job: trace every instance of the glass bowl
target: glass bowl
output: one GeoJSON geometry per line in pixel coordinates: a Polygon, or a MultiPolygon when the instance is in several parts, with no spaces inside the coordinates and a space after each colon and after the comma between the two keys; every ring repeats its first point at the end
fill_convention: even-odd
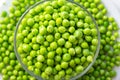
{"type": "MultiPolygon", "coordinates": [[[[19,33],[21,33],[21,31],[18,31],[22,29],[21,26],[22,21],[24,23],[26,23],[22,20],[27,16],[29,17],[28,13],[31,13],[32,15],[32,10],[38,6],[40,5],[43,6],[40,4],[44,4],[48,5],[46,4],[50,2],[50,3],[54,2],[49,0],[45,0],[43,1],[38,2],[26,10],[19,20],[16,26],[15,34],[14,35],[14,48],[16,56],[21,65],[24,69],[24,70],[30,74],[32,76],[39,80],[40,80],[44,79],[39,75],[36,74],[32,68],[33,67],[27,66],[27,63],[25,63],[25,60],[28,59],[32,62],[33,62],[35,61],[31,61],[31,56],[30,58],[29,53],[31,52],[27,52],[21,55],[21,53],[20,53],[22,49],[20,48],[18,52],[18,49],[21,44],[22,45],[23,42],[21,42],[22,40],[21,41],[19,39],[22,37],[24,38],[22,34],[22,36],[19,36],[19,33]],[[18,39],[17,38],[18,36],[18,39]],[[28,57],[29,56],[29,59],[28,57]],[[25,58],[27,59],[24,59],[25,58]]],[[[89,16],[91,19],[95,27],[97,32],[97,40],[98,40],[93,56],[93,60],[88,64],[87,65],[83,70],[83,71],[76,74],[74,71],[72,72],[74,75],[69,76],[71,80],[74,80],[81,77],[82,76],[87,73],[94,63],[95,62],[99,52],[100,46],[100,33],[98,29],[98,25],[97,25],[95,20],[92,15],[88,10],[78,3],[75,2],[71,0],[67,0],[66,3],[67,4],[71,4],[75,6],[75,7],[79,7],[81,10],[79,11],[84,11],[87,16],[89,16]]],[[[25,27],[23,28],[27,27],[28,30],[32,30],[31,27],[29,29],[28,26],[23,26],[25,27]]],[[[61,79],[65,79],[63,76],[61,79]]],[[[49,80],[51,79],[47,78],[45,78],[49,80]]],[[[43,64],[47,64],[46,62],[43,64]]],[[[56,75],[52,75],[53,77],[56,75]]],[[[57,64],[53,65],[56,66],[56,65],[57,64]]],[[[25,35],[27,36],[26,33],[25,35]]],[[[33,45],[32,43],[31,46],[33,45]]],[[[89,26],[88,24],[87,26],[89,26]]],[[[83,40],[82,38],[81,40],[83,40]]],[[[25,46],[24,48],[26,48],[25,46]]],[[[80,56],[79,58],[81,58],[80,56]]],[[[30,62],[29,64],[31,64],[30,62]]],[[[33,65],[35,65],[34,63],[33,65]]]]}

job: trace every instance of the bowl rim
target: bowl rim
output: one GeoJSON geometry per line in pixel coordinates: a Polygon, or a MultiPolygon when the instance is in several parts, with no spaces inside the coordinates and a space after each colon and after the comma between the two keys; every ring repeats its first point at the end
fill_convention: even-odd
{"type": "MultiPolygon", "coordinates": [[[[33,72],[29,70],[28,70],[27,66],[23,63],[17,50],[17,48],[16,41],[17,43],[16,37],[19,26],[22,20],[25,16],[30,10],[38,5],[43,3],[47,1],[51,1],[49,0],[42,0],[44,1],[40,1],[34,4],[27,9],[22,15],[16,25],[16,28],[14,34],[14,48],[15,54],[17,58],[24,70],[32,76],[39,80],[43,80],[44,79],[39,76],[35,74],[33,73],[35,72],[33,72]]],[[[92,62],[88,65],[89,66],[85,68],[84,71],[79,74],[78,74],[75,76],[69,79],[71,80],[75,80],[81,77],[88,72],[91,67],[92,67],[96,60],[98,56],[100,49],[100,38],[101,40],[100,36],[100,32],[97,24],[95,19],[89,11],[83,6],[79,3],[75,2],[72,0],[66,0],[66,1],[74,4],[78,6],[82,9],[87,12],[87,13],[91,18],[96,27],[97,31],[98,39],[98,43],[94,58],[92,62]]]]}

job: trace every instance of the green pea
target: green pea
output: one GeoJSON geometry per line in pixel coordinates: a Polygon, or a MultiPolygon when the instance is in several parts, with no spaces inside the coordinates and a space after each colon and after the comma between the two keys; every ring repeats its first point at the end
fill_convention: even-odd
{"type": "Polygon", "coordinates": [[[36,39],[36,42],[42,44],[44,41],[44,37],[40,35],[38,35],[36,39]]]}
{"type": "Polygon", "coordinates": [[[68,40],[65,44],[65,48],[71,48],[72,46],[72,42],[71,44],[68,40]]]}
{"type": "Polygon", "coordinates": [[[31,46],[27,44],[23,44],[23,51],[27,52],[31,50],[31,46]]]}
{"type": "Polygon", "coordinates": [[[84,18],[85,17],[85,13],[83,11],[79,11],[77,14],[77,17],[80,18],[84,18]]]}
{"type": "Polygon", "coordinates": [[[65,33],[66,29],[65,27],[61,26],[58,28],[58,31],[61,33],[65,33]]]}
{"type": "Polygon", "coordinates": [[[42,26],[44,27],[40,27],[39,30],[39,31],[41,35],[45,35],[47,32],[47,31],[46,27],[42,26]]]}
{"type": "Polygon", "coordinates": [[[65,44],[65,40],[62,38],[61,38],[57,41],[58,45],[63,46],[65,44]]]}
{"type": "Polygon", "coordinates": [[[83,42],[81,45],[82,48],[88,48],[89,47],[87,42],[83,42]]]}
{"type": "Polygon", "coordinates": [[[69,38],[70,34],[66,32],[66,34],[65,32],[62,36],[62,38],[67,39],[69,38]]]}
{"type": "Polygon", "coordinates": [[[53,7],[51,6],[47,6],[45,9],[46,13],[50,13],[49,14],[53,13],[53,7]]]}
{"type": "Polygon", "coordinates": [[[56,49],[58,45],[56,42],[52,42],[50,45],[51,49],[56,49]]]}
{"type": "Polygon", "coordinates": [[[27,21],[27,25],[32,26],[34,25],[34,20],[31,18],[30,17],[27,21]]]}
{"type": "Polygon", "coordinates": [[[54,64],[54,60],[52,59],[47,59],[47,65],[49,66],[53,66],[54,64]]]}
{"type": "Polygon", "coordinates": [[[53,70],[52,67],[48,67],[45,69],[45,73],[49,75],[52,74],[53,70]]]}
{"type": "Polygon", "coordinates": [[[62,68],[64,69],[68,68],[68,63],[66,62],[62,62],[61,65],[62,68]]]}
{"type": "Polygon", "coordinates": [[[48,35],[46,38],[46,39],[48,42],[52,42],[54,39],[53,35],[48,35]]]}
{"type": "Polygon", "coordinates": [[[37,53],[35,52],[37,51],[31,51],[30,54],[31,57],[35,57],[37,53]]]}
{"type": "Polygon", "coordinates": [[[54,27],[50,25],[47,27],[47,32],[52,33],[54,31],[54,27]]]}
{"type": "Polygon", "coordinates": [[[39,44],[33,44],[33,49],[35,50],[39,50],[39,44]]]}
{"type": "Polygon", "coordinates": [[[55,69],[58,71],[62,70],[61,69],[61,64],[60,66],[59,64],[55,66],[55,69]]]}
{"type": "Polygon", "coordinates": [[[62,18],[58,17],[56,20],[56,25],[58,25],[58,26],[62,24],[62,18]]]}
{"type": "Polygon", "coordinates": [[[68,61],[71,59],[71,55],[66,53],[66,54],[63,55],[63,60],[67,62],[68,61]]]}
{"type": "Polygon", "coordinates": [[[61,47],[59,47],[56,49],[56,53],[59,55],[63,54],[61,53],[63,52],[61,47]]]}
{"type": "Polygon", "coordinates": [[[76,55],[75,54],[75,49],[73,48],[69,48],[68,53],[72,56],[76,55]]]}
{"type": "Polygon", "coordinates": [[[62,23],[62,24],[64,27],[68,27],[70,24],[68,20],[66,19],[64,19],[62,23]]]}
{"type": "Polygon", "coordinates": [[[83,66],[77,66],[76,68],[76,72],[79,73],[83,71],[84,70],[83,66]]]}
{"type": "Polygon", "coordinates": [[[37,61],[44,62],[45,60],[44,56],[40,55],[37,56],[37,61]]]}
{"type": "Polygon", "coordinates": [[[55,55],[55,52],[50,52],[47,54],[48,58],[53,59],[55,55]]]}

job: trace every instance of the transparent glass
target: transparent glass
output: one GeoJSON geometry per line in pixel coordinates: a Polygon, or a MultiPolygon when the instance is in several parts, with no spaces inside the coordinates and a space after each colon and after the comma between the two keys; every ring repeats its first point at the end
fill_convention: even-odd
{"type": "MultiPolygon", "coordinates": [[[[35,7],[48,1],[50,0],[46,0],[38,2],[26,10],[22,16],[21,17],[16,26],[16,28],[14,36],[14,50],[17,58],[24,70],[30,74],[32,76],[39,80],[44,80],[38,75],[37,75],[32,71],[28,70],[28,66],[27,68],[26,64],[24,64],[19,53],[17,49],[18,48],[17,37],[16,38],[18,31],[19,27],[21,23],[21,22],[28,12],[35,7]]],[[[78,3],[77,3],[72,0],[67,0],[67,2],[74,4],[78,6],[83,10],[90,16],[92,20],[95,25],[97,32],[98,43],[95,53],[93,61],[84,69],[85,70],[75,76],[70,78],[72,80],[74,80],[81,77],[82,76],[87,73],[92,66],[96,60],[97,57],[99,53],[100,47],[100,33],[98,29],[98,26],[94,18],[90,12],[88,10],[78,3]]]]}

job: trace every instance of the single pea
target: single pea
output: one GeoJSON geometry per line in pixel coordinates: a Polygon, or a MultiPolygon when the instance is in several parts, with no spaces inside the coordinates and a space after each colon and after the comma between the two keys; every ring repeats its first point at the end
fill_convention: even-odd
{"type": "MultiPolygon", "coordinates": [[[[23,38],[24,38],[22,33],[18,33],[16,37],[17,40],[23,40],[23,38]]],[[[7,36],[4,36],[4,38],[7,38],[7,36]]]]}
{"type": "Polygon", "coordinates": [[[72,13],[69,14],[69,19],[72,20],[74,19],[75,15],[72,13]]]}
{"type": "Polygon", "coordinates": [[[70,26],[75,26],[75,21],[71,20],[70,21],[70,26]]]}
{"type": "Polygon", "coordinates": [[[51,6],[52,4],[53,8],[58,8],[57,1],[52,1],[51,6]]]}
{"type": "Polygon", "coordinates": [[[68,12],[64,11],[60,13],[60,15],[63,19],[67,19],[69,16],[68,12]]]}
{"type": "Polygon", "coordinates": [[[48,67],[45,69],[45,73],[49,75],[51,75],[53,71],[52,67],[48,67]]]}
{"type": "Polygon", "coordinates": [[[68,40],[73,43],[77,40],[76,39],[75,36],[71,35],[70,35],[68,40]]]}
{"type": "Polygon", "coordinates": [[[47,59],[47,65],[49,66],[53,66],[54,64],[54,60],[52,59],[47,59]]]}
{"type": "Polygon", "coordinates": [[[38,55],[37,57],[37,61],[42,62],[46,61],[45,60],[44,56],[42,55],[38,55]]]}
{"type": "Polygon", "coordinates": [[[84,69],[84,67],[79,65],[76,67],[76,72],[79,73],[83,71],[84,69]]]}
{"type": "Polygon", "coordinates": [[[83,34],[81,29],[79,29],[74,32],[74,36],[79,39],[82,38],[83,34]]]}
{"type": "Polygon", "coordinates": [[[90,53],[89,49],[83,49],[83,54],[84,56],[88,56],[90,53]]]}
{"type": "Polygon", "coordinates": [[[44,71],[43,73],[42,71],[41,76],[43,79],[47,79],[48,77],[48,76],[44,71]]]}
{"type": "Polygon", "coordinates": [[[85,18],[85,12],[83,11],[79,11],[77,14],[78,19],[79,18],[83,18],[81,19],[85,18]]]}
{"type": "Polygon", "coordinates": [[[73,72],[72,68],[68,68],[66,71],[66,74],[69,74],[67,75],[72,74],[72,70],[73,72]]]}
{"type": "Polygon", "coordinates": [[[59,71],[61,70],[61,65],[57,64],[55,67],[56,70],[59,71]]]}
{"type": "Polygon", "coordinates": [[[48,6],[45,8],[45,12],[49,14],[52,14],[54,10],[52,6],[48,6]]]}
{"type": "Polygon", "coordinates": [[[67,31],[66,33],[62,34],[62,38],[67,39],[68,39],[70,35],[67,31]]]}
{"type": "Polygon", "coordinates": [[[86,62],[86,57],[84,55],[82,58],[81,56],[81,61],[82,63],[86,62]]]}
{"type": "Polygon", "coordinates": [[[47,27],[47,32],[52,33],[54,31],[54,27],[50,25],[47,27]]]}
{"type": "Polygon", "coordinates": [[[98,44],[98,40],[96,39],[92,39],[92,44],[96,46],[98,44]]]}
{"type": "Polygon", "coordinates": [[[75,58],[74,60],[76,64],[80,64],[80,59],[79,58],[75,58]]]}
{"type": "Polygon", "coordinates": [[[31,57],[35,57],[37,53],[35,52],[37,51],[31,51],[30,54],[31,57]]]}
{"type": "Polygon", "coordinates": [[[43,23],[39,23],[41,26],[42,24],[46,27],[47,27],[49,23],[46,19],[43,23]]]}
{"type": "Polygon", "coordinates": [[[60,26],[59,28],[58,26],[58,31],[61,33],[65,33],[66,29],[64,26],[60,26]]]}
{"type": "Polygon", "coordinates": [[[77,46],[76,45],[75,50],[76,54],[81,54],[81,50],[82,51],[81,47],[77,46]]]}
{"type": "Polygon", "coordinates": [[[80,28],[84,27],[84,26],[83,22],[79,21],[78,23],[77,21],[77,27],[81,27],[80,28]]]}
{"type": "Polygon", "coordinates": [[[51,51],[50,53],[49,51],[47,55],[49,59],[53,59],[55,55],[55,52],[51,51]]]}
{"type": "Polygon", "coordinates": [[[45,17],[46,20],[51,20],[52,16],[50,14],[46,14],[45,17]]]}
{"type": "Polygon", "coordinates": [[[62,24],[62,18],[58,17],[56,20],[56,25],[58,26],[62,24]]]}
{"type": "Polygon", "coordinates": [[[74,33],[75,32],[75,28],[74,27],[70,27],[68,31],[71,33],[74,33]]]}
{"type": "Polygon", "coordinates": [[[55,55],[55,61],[60,62],[61,60],[61,56],[57,55],[56,57],[55,55]]]}
{"type": "Polygon", "coordinates": [[[100,26],[100,33],[105,33],[106,32],[106,28],[102,26],[101,28],[100,26]]]}
{"type": "Polygon", "coordinates": [[[39,18],[39,20],[44,21],[45,20],[45,16],[44,15],[40,15],[39,18]]]}
{"type": "Polygon", "coordinates": [[[15,14],[14,12],[15,16],[19,17],[20,15],[21,17],[21,11],[17,10],[15,10],[15,14]]]}
{"type": "Polygon", "coordinates": [[[65,44],[65,48],[68,48],[72,47],[72,42],[71,44],[68,40],[65,44]]]}
{"type": "Polygon", "coordinates": [[[41,45],[37,44],[33,44],[32,48],[34,49],[32,50],[39,50],[39,46],[41,45]]]}
{"type": "Polygon", "coordinates": [[[42,44],[43,44],[44,40],[44,37],[40,35],[38,35],[36,39],[36,42],[42,44]]]}
{"type": "Polygon", "coordinates": [[[54,20],[50,20],[49,23],[49,25],[55,26],[55,24],[56,24],[54,20]]]}
{"type": "Polygon", "coordinates": [[[31,18],[30,17],[27,21],[27,25],[32,26],[34,25],[34,20],[31,18]]]}
{"type": "Polygon", "coordinates": [[[52,42],[54,39],[53,35],[48,35],[47,37],[46,35],[46,39],[48,42],[52,42]]]}
{"type": "Polygon", "coordinates": [[[65,44],[65,40],[62,38],[61,38],[57,41],[58,45],[63,46],[65,44]]]}
{"type": "Polygon", "coordinates": [[[46,26],[45,28],[44,26],[39,28],[39,32],[41,35],[45,35],[47,32],[46,26]]]}
{"type": "Polygon", "coordinates": [[[1,15],[2,17],[6,17],[7,16],[7,12],[6,11],[2,11],[1,15]]]}
{"type": "Polygon", "coordinates": [[[9,56],[10,59],[16,59],[15,53],[11,52],[9,56]]]}
{"type": "Polygon", "coordinates": [[[68,53],[72,56],[76,55],[75,54],[75,49],[73,48],[69,48],[68,53]]]}
{"type": "Polygon", "coordinates": [[[23,44],[23,51],[27,52],[31,51],[31,46],[27,44],[23,44]]]}
{"type": "Polygon", "coordinates": [[[63,60],[67,62],[68,61],[71,59],[71,55],[67,53],[66,52],[63,56],[63,60]]]}
{"type": "Polygon", "coordinates": [[[73,59],[71,60],[70,61],[69,63],[70,67],[74,68],[76,65],[74,60],[73,59]]]}
{"type": "Polygon", "coordinates": [[[66,2],[65,0],[58,0],[58,2],[57,2],[59,6],[63,6],[66,2]]]}
{"type": "Polygon", "coordinates": [[[37,37],[33,37],[32,39],[32,43],[37,43],[37,37]]]}
{"type": "Polygon", "coordinates": [[[68,27],[70,24],[70,22],[66,19],[65,18],[62,22],[62,24],[64,27],[68,27]]]}
{"type": "Polygon", "coordinates": [[[55,21],[58,17],[59,19],[59,14],[57,13],[53,13],[52,17],[55,21]]]}
{"type": "Polygon", "coordinates": [[[91,34],[91,30],[88,28],[87,28],[83,30],[84,34],[86,35],[90,35],[91,34]]]}
{"type": "Polygon", "coordinates": [[[50,42],[50,48],[52,49],[56,49],[58,45],[56,42],[52,42],[51,44],[50,42]]]}
{"type": "Polygon", "coordinates": [[[40,50],[40,54],[45,55],[47,53],[47,49],[45,47],[41,47],[40,50]]]}
{"type": "Polygon", "coordinates": [[[55,39],[59,40],[57,39],[60,39],[61,34],[59,33],[55,33],[55,37],[54,35],[55,39]]]}
{"type": "Polygon", "coordinates": [[[91,42],[92,41],[92,37],[90,36],[85,36],[85,40],[88,42],[91,42]]]}
{"type": "Polygon", "coordinates": [[[30,41],[28,38],[25,38],[24,41],[24,43],[28,44],[30,41]]]}
{"type": "Polygon", "coordinates": [[[65,69],[68,68],[68,63],[66,62],[62,62],[61,64],[61,68],[65,69]]]}
{"type": "Polygon", "coordinates": [[[27,39],[32,39],[33,38],[33,34],[31,33],[30,33],[27,35],[27,39]]]}
{"type": "Polygon", "coordinates": [[[60,77],[64,77],[65,75],[65,71],[64,70],[60,70],[62,71],[58,71],[60,72],[58,73],[60,77]]]}
{"type": "Polygon", "coordinates": [[[81,42],[81,47],[84,48],[88,48],[89,46],[87,42],[83,42],[82,44],[81,42]]]}
{"type": "Polygon", "coordinates": [[[87,60],[88,62],[92,62],[93,61],[93,57],[91,56],[87,56],[87,60]]]}
{"type": "Polygon", "coordinates": [[[56,53],[59,55],[63,54],[62,53],[62,49],[63,48],[59,47],[56,49],[56,53]]]}

